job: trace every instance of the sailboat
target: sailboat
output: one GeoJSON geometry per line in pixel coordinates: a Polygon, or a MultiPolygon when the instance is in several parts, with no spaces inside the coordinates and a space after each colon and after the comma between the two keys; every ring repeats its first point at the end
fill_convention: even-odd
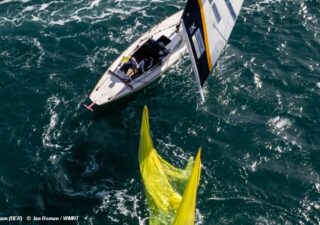
{"type": "Polygon", "coordinates": [[[152,28],[143,35],[122,53],[112,64],[103,75],[92,91],[89,97],[92,102],[90,105],[84,105],[88,110],[93,111],[93,107],[107,104],[113,102],[131,94],[145,87],[154,81],[181,59],[184,54],[189,53],[190,58],[202,101],[204,101],[203,88],[205,82],[216,64],[218,59],[227,43],[243,4],[243,0],[232,1],[230,0],[188,0],[184,9],[171,16],[152,28]]]}

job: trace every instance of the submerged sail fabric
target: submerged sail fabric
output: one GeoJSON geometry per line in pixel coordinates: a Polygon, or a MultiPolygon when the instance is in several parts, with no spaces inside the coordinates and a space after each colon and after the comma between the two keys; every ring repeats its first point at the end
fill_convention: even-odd
{"type": "MultiPolygon", "coordinates": [[[[193,163],[193,158],[190,158],[185,169],[178,169],[166,161],[160,156],[158,154],[155,148],[154,148],[150,132],[147,107],[145,107],[143,113],[141,128],[139,151],[139,166],[145,189],[150,216],[149,225],[169,225],[173,223],[177,211],[181,204],[180,203],[185,201],[189,202],[191,200],[182,200],[182,194],[188,181],[188,187],[191,180],[189,180],[192,170],[194,162],[193,163]]],[[[195,204],[193,209],[191,204],[190,207],[190,213],[194,212],[195,204]]],[[[182,211],[186,211],[183,208],[182,211]]]]}
{"type": "Polygon", "coordinates": [[[183,35],[188,47],[194,70],[198,82],[201,89],[203,86],[207,78],[212,71],[220,55],[228,40],[244,0],[230,1],[232,0],[188,0],[182,17],[183,25],[183,35]]]}

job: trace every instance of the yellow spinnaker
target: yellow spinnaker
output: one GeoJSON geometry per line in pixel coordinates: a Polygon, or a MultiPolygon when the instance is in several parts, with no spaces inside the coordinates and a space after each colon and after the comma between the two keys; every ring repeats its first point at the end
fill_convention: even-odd
{"type": "Polygon", "coordinates": [[[197,195],[197,191],[200,179],[201,173],[201,149],[199,149],[197,156],[195,160],[193,169],[185,190],[184,193],[183,197],[173,223],[173,225],[194,225],[195,217],[196,199],[197,195]]]}
{"type": "Polygon", "coordinates": [[[147,106],[145,107],[143,113],[141,128],[139,151],[139,166],[145,189],[150,216],[149,225],[167,225],[172,224],[175,217],[178,222],[181,222],[176,224],[191,224],[189,223],[182,223],[180,217],[187,216],[187,218],[194,218],[195,209],[195,197],[199,181],[199,179],[190,179],[194,176],[189,175],[196,173],[200,178],[199,168],[200,170],[200,153],[197,158],[199,165],[195,164],[196,172],[192,172],[193,162],[193,157],[190,158],[185,169],[178,169],[163,159],[157,152],[153,145],[150,131],[147,106]],[[186,211],[184,205],[190,203],[189,202],[193,203],[186,211]],[[195,185],[197,186],[192,189],[196,192],[194,194],[190,188],[195,185]],[[185,188],[183,200],[181,194],[185,188]],[[185,189],[187,182],[188,182],[187,188],[185,189]],[[189,214],[194,215],[190,217],[189,214]],[[180,204],[182,199],[182,204],[180,204]],[[178,209],[178,214],[176,215],[178,209]]]}

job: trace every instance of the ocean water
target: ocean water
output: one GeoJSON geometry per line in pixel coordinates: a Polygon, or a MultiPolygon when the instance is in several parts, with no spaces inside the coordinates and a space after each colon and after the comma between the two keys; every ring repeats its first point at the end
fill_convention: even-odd
{"type": "MultiPolygon", "coordinates": [[[[84,109],[83,104],[88,102],[88,95],[104,71],[120,53],[149,28],[184,7],[185,1],[159,0],[95,0],[91,1],[79,0],[0,0],[0,213],[0,217],[13,216],[80,216],[78,221],[59,224],[99,225],[106,224],[147,224],[148,216],[137,161],[140,123],[143,106],[148,105],[150,112],[150,122],[155,144],[160,154],[177,166],[184,166],[188,157],[194,155],[199,147],[203,148],[203,171],[198,195],[196,224],[301,225],[320,225],[320,0],[246,0],[228,45],[220,59],[214,74],[209,79],[205,88],[205,103],[201,105],[188,56],[185,57],[159,80],[140,92],[119,102],[106,107],[93,114],[84,109]]],[[[24,221],[20,224],[51,224],[43,222],[24,221]]]]}

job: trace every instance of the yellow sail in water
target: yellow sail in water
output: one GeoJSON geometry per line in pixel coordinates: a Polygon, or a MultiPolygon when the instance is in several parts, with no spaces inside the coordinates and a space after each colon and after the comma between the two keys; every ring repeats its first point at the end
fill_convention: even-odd
{"type": "Polygon", "coordinates": [[[201,149],[199,149],[197,156],[195,160],[193,169],[190,177],[184,192],[184,194],[178,210],[175,217],[173,224],[174,225],[194,225],[195,217],[196,199],[198,186],[199,184],[201,173],[201,149]]]}
{"type": "MultiPolygon", "coordinates": [[[[193,157],[190,158],[185,169],[178,169],[163,159],[157,152],[153,145],[150,131],[147,106],[144,110],[142,119],[139,150],[139,163],[141,175],[142,176],[145,189],[150,216],[149,225],[169,225],[173,223],[174,218],[179,222],[183,220],[175,218],[178,209],[178,214],[183,216],[185,212],[193,215],[193,217],[187,216],[194,219],[195,203],[195,197],[199,181],[199,179],[191,179],[196,172],[192,172],[193,162],[193,157]],[[187,211],[184,205],[190,203],[194,204],[188,207],[187,211]],[[193,189],[196,192],[192,194],[192,190],[193,185],[197,185],[193,189]],[[185,188],[183,200],[181,195],[185,188]],[[187,182],[188,182],[187,188],[185,189],[187,182]]],[[[198,154],[198,164],[193,167],[197,169],[196,174],[200,169],[200,154],[198,154]]],[[[179,224],[189,224],[191,223],[176,223],[179,224]]],[[[197,176],[200,176],[199,171],[197,176]]]]}

